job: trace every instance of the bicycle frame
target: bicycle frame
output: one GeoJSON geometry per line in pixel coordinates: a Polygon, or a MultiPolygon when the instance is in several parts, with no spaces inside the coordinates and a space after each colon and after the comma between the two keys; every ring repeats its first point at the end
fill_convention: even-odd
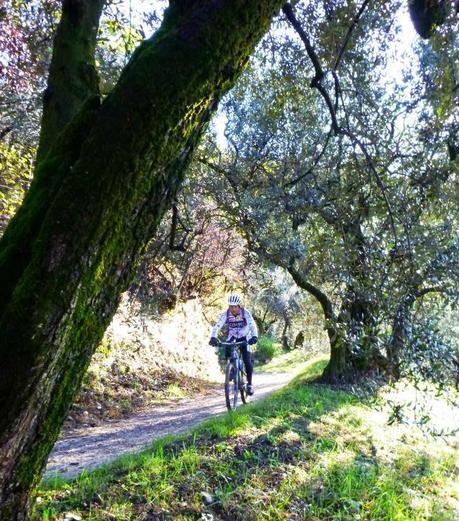
{"type": "Polygon", "coordinates": [[[242,403],[246,403],[246,391],[244,382],[244,375],[245,373],[242,359],[238,348],[248,343],[245,341],[233,342],[220,342],[219,347],[231,348],[229,355],[225,375],[225,395],[227,407],[230,410],[237,408],[238,402],[238,396],[240,392],[242,403]],[[232,381],[231,389],[230,386],[230,382],[232,381]]]}
{"type": "Polygon", "coordinates": [[[247,341],[239,341],[237,342],[221,342],[217,345],[220,347],[230,347],[231,349],[231,354],[229,358],[230,359],[232,359],[236,357],[241,360],[241,357],[239,353],[239,349],[235,349],[247,344],[247,341]]]}

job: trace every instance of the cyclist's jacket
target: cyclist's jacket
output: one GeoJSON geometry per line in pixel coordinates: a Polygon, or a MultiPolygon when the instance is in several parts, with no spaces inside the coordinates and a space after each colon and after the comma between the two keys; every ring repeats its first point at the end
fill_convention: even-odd
{"type": "Polygon", "coordinates": [[[233,338],[238,339],[246,338],[249,339],[254,336],[258,336],[257,326],[250,312],[246,309],[241,307],[239,313],[235,316],[228,310],[221,314],[217,323],[212,330],[211,337],[216,337],[221,329],[226,325],[228,326],[228,335],[227,339],[233,338]]]}

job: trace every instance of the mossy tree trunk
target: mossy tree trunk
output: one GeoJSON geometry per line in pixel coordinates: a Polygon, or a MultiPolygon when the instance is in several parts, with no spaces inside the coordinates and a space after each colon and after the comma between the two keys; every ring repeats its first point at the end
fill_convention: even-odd
{"type": "Polygon", "coordinates": [[[146,244],[154,235],[161,218],[180,186],[190,155],[221,95],[232,85],[281,4],[278,0],[191,0],[171,2],[160,29],[137,49],[112,93],[100,104],[97,96],[76,104],[81,110],[55,139],[45,140],[47,149],[38,162],[34,180],[24,203],[4,234],[0,246],[0,521],[27,520],[32,489],[37,483],[92,354],[116,309],[120,293],[126,289],[146,244]]]}
{"type": "Polygon", "coordinates": [[[353,380],[360,377],[365,373],[377,371],[385,371],[386,361],[378,349],[377,310],[376,302],[371,298],[373,285],[371,277],[371,263],[368,258],[369,247],[362,229],[362,213],[367,214],[368,210],[366,201],[359,197],[359,211],[345,222],[341,221],[332,222],[338,233],[342,233],[348,255],[346,268],[351,280],[348,284],[334,328],[338,332],[342,332],[336,336],[336,356],[330,360],[330,365],[326,370],[327,380],[334,381],[353,380]],[[339,374],[340,369],[343,373],[339,374]]]}
{"type": "Polygon", "coordinates": [[[436,28],[444,23],[449,9],[447,0],[408,0],[408,5],[411,18],[414,26],[417,32],[422,38],[427,39],[432,36],[436,28]]]}
{"type": "Polygon", "coordinates": [[[373,345],[363,345],[365,358],[363,364],[360,355],[353,347],[354,335],[362,335],[354,341],[373,342],[375,337],[373,329],[374,323],[372,313],[367,309],[365,300],[359,300],[355,295],[350,301],[345,303],[337,314],[329,297],[321,290],[309,282],[306,278],[294,265],[290,265],[287,269],[297,285],[308,292],[317,299],[322,309],[324,318],[324,325],[330,342],[330,359],[321,376],[321,381],[325,383],[337,383],[353,381],[362,377],[364,373],[371,369],[377,369],[386,370],[387,361],[380,353],[373,350],[373,345]]]}

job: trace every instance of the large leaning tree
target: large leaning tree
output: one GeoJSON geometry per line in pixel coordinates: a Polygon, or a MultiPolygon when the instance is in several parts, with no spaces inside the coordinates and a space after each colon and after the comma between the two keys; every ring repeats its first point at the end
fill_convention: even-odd
{"type": "Polygon", "coordinates": [[[94,60],[97,28],[104,0],[64,0],[61,19],[56,32],[43,113],[41,134],[34,179],[23,204],[7,228],[0,243],[0,521],[25,520],[30,510],[31,492],[39,480],[46,461],[93,352],[113,314],[122,291],[126,289],[146,243],[154,235],[161,217],[179,189],[189,157],[221,95],[232,86],[282,2],[278,0],[171,0],[159,30],[137,48],[111,93],[101,100],[94,60]]]}

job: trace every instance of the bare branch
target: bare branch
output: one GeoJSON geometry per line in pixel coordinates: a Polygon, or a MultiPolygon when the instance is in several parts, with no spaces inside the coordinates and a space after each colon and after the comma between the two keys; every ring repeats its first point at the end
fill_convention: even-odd
{"type": "Polygon", "coordinates": [[[282,9],[288,20],[292,26],[296,31],[305,45],[306,51],[315,69],[315,75],[311,82],[310,86],[317,89],[322,96],[329,110],[332,121],[332,126],[335,136],[341,132],[337,121],[335,108],[332,102],[329,94],[321,82],[325,75],[317,55],[312,45],[308,36],[299,22],[296,18],[290,3],[285,3],[282,9]]]}
{"type": "Polygon", "coordinates": [[[169,236],[169,249],[173,251],[178,251],[185,252],[184,243],[184,239],[181,244],[177,245],[175,243],[176,233],[177,235],[178,213],[177,205],[175,202],[172,206],[172,213],[171,230],[169,236]]]}

